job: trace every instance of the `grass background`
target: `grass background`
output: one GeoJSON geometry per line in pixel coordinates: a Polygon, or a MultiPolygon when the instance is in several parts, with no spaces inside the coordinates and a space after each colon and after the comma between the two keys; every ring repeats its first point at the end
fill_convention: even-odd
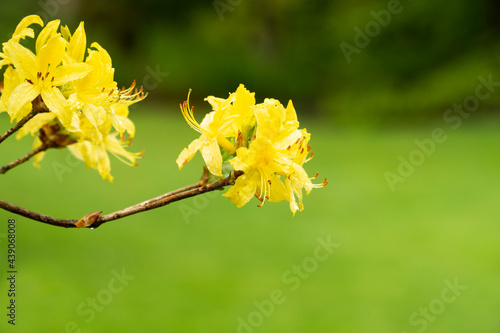
{"type": "MultiPolygon", "coordinates": [[[[68,230],[45,225],[0,210],[0,252],[0,296],[2,312],[0,331],[41,332],[317,332],[415,332],[424,326],[411,325],[408,317],[441,297],[446,281],[457,280],[468,288],[427,325],[426,332],[499,332],[500,326],[497,310],[500,306],[499,255],[500,212],[495,208],[500,194],[499,123],[493,120],[482,122],[471,117],[456,131],[439,122],[416,128],[356,131],[337,129],[308,118],[302,119],[302,125],[312,133],[313,160],[306,165],[309,174],[320,173],[320,178],[328,177],[329,185],[305,197],[305,210],[293,217],[285,203],[267,203],[259,209],[255,200],[239,210],[225,198],[210,195],[189,199],[166,207],[106,224],[95,230],[68,230]],[[435,127],[442,127],[448,137],[393,193],[383,177],[386,171],[397,172],[399,154],[406,157],[416,148],[414,140],[428,138],[435,127]],[[7,218],[15,218],[17,227],[17,321],[15,329],[7,324],[6,241],[7,218]],[[341,245],[293,292],[282,278],[283,274],[313,254],[319,237],[341,245]],[[116,271],[135,277],[88,321],[76,311],[80,305],[106,290],[116,271]],[[282,290],[286,299],[257,327],[246,330],[238,327],[238,318],[247,319],[257,310],[253,302],[267,300],[274,289],[282,290]],[[186,219],[182,208],[195,212],[186,219]]],[[[147,149],[139,167],[131,168],[112,158],[113,184],[103,181],[95,170],[86,170],[83,163],[76,163],[67,151],[49,151],[39,171],[27,163],[2,176],[0,194],[2,199],[35,211],[62,218],[77,218],[94,211],[111,212],[196,181],[201,173],[202,160],[198,156],[180,172],[174,162],[178,153],[197,135],[184,122],[179,112],[146,103],[133,109],[131,116],[138,128],[132,149],[147,149]],[[64,165],[64,173],[56,172],[64,165]]],[[[32,139],[17,141],[11,138],[0,147],[3,165],[29,151],[32,139]]],[[[0,118],[2,129],[9,126],[4,113],[0,118]]],[[[208,106],[197,105],[199,111],[208,106]]]]}

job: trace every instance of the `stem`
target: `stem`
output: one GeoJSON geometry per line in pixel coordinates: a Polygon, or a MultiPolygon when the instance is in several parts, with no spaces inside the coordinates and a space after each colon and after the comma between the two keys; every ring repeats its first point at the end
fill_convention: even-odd
{"type": "Polygon", "coordinates": [[[37,213],[9,203],[4,201],[0,200],[0,208],[25,217],[33,220],[52,225],[57,226],[69,228],[67,227],[75,227],[76,220],[63,219],[53,218],[49,216],[37,213]]]}
{"type": "Polygon", "coordinates": [[[32,157],[37,154],[46,150],[50,147],[48,144],[43,143],[43,144],[26,155],[14,161],[9,164],[2,167],[0,167],[0,174],[5,174],[6,172],[20,164],[21,164],[27,161],[32,157]]]}
{"type": "Polygon", "coordinates": [[[173,202],[223,188],[224,187],[233,184],[236,178],[243,173],[236,172],[234,176],[232,174],[228,177],[207,185],[196,184],[186,187],[184,191],[178,190],[170,192],[158,197],[112,213],[100,217],[92,226],[94,228],[99,226],[104,223],[141,212],[161,207],[173,202]]]}
{"type": "Polygon", "coordinates": [[[39,113],[44,112],[46,112],[38,109],[33,109],[30,113],[23,118],[15,125],[4,133],[4,134],[0,136],[0,143],[1,143],[11,135],[20,129],[26,123],[39,113]]]}
{"type": "MultiPolygon", "coordinates": [[[[202,178],[198,183],[194,184],[169,192],[157,197],[106,215],[98,217],[96,221],[87,227],[94,229],[98,227],[104,223],[108,222],[141,212],[161,207],[173,202],[212,191],[221,189],[226,186],[234,184],[234,181],[244,173],[238,171],[228,177],[209,184],[205,184],[206,179],[202,178]]],[[[56,226],[68,228],[74,228],[79,220],[69,219],[60,219],[37,213],[9,203],[4,201],[0,200],[0,208],[36,221],[56,226]]]]}

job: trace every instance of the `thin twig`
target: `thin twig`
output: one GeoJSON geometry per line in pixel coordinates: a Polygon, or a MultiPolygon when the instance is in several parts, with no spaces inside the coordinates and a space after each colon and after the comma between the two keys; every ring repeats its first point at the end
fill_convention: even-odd
{"type": "Polygon", "coordinates": [[[2,167],[0,167],[0,174],[5,174],[6,172],[20,164],[21,164],[27,161],[32,157],[35,155],[48,149],[51,145],[44,143],[43,144],[32,151],[26,155],[14,161],[9,164],[2,167]]]}
{"type": "Polygon", "coordinates": [[[25,217],[33,220],[52,225],[57,226],[69,228],[67,227],[75,227],[75,223],[79,220],[60,219],[37,213],[1,200],[0,201],[0,208],[25,217]]]}
{"type": "Polygon", "coordinates": [[[45,112],[47,111],[35,108],[27,115],[23,118],[14,126],[8,130],[3,134],[0,137],[0,143],[1,143],[11,135],[20,129],[26,123],[39,113],[45,112]]]}
{"type": "Polygon", "coordinates": [[[170,203],[212,191],[221,189],[226,186],[233,184],[236,178],[243,174],[240,172],[236,172],[235,174],[228,177],[206,185],[197,186],[189,190],[175,193],[171,195],[164,195],[112,213],[99,217],[92,227],[97,227],[104,223],[121,218],[134,214],[145,211],[164,206],[170,203]]]}
{"type": "MultiPolygon", "coordinates": [[[[173,202],[212,191],[221,189],[226,186],[234,184],[234,181],[244,173],[238,171],[228,177],[206,185],[206,179],[202,179],[197,183],[169,192],[157,197],[112,213],[98,217],[95,221],[87,227],[94,229],[105,223],[141,212],[161,207],[173,202]]],[[[60,219],[37,213],[9,203],[4,201],[0,200],[0,208],[36,221],[60,227],[71,228],[75,227],[79,220],[69,219],[60,219]]]]}

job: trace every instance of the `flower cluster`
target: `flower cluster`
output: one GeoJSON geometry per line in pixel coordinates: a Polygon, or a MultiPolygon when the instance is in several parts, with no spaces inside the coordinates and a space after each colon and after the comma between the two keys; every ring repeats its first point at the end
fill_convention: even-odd
{"type": "Polygon", "coordinates": [[[180,169],[200,151],[210,173],[221,178],[226,170],[244,172],[236,180],[235,184],[224,195],[239,207],[243,206],[255,195],[261,202],[260,206],[267,200],[272,202],[289,201],[292,213],[303,210],[302,191],[305,187],[307,195],[313,188],[324,187],[327,183],[326,178],[321,184],[312,184],[311,179],[302,167],[311,158],[309,142],[310,134],[304,129],[300,129],[295,110],[291,101],[286,108],[276,99],[265,99],[263,103],[256,104],[254,93],[250,93],[242,84],[227,99],[210,96],[205,99],[211,104],[213,111],[207,114],[200,124],[194,119],[193,108],[190,108],[188,100],[181,105],[181,110],[188,124],[202,135],[180,153],[177,162],[180,169]]]}
{"type": "MultiPolygon", "coordinates": [[[[52,147],[68,147],[73,154],[85,162],[86,166],[97,169],[103,178],[112,181],[108,151],[127,164],[134,165],[142,153],[131,153],[125,150],[135,132],[134,124],[128,117],[128,106],[145,98],[145,94],[140,90],[135,89],[135,82],[128,88],[118,89],[110,57],[106,50],[97,43],[92,43],[88,49],[83,21],[72,35],[67,26],[61,26],[58,19],[45,24],[38,15],[32,15],[24,18],[18,25],[11,39],[3,44],[3,51],[0,55],[0,69],[7,65],[4,74],[4,84],[0,99],[0,112],[8,112],[11,121],[23,119],[32,111],[37,111],[36,115],[24,125],[18,133],[18,138],[28,134],[34,135],[38,133],[35,139],[34,148],[44,145],[52,147]],[[27,37],[34,39],[34,52],[19,42],[27,37]],[[36,38],[32,25],[38,25],[43,27],[36,38]],[[124,132],[128,133],[129,139],[125,141],[124,132]]],[[[40,153],[34,157],[36,166],[44,153],[40,153]]]]}

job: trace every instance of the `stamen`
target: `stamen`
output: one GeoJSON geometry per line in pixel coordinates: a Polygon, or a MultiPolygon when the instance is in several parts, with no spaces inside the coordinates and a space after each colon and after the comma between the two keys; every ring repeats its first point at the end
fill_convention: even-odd
{"type": "Polygon", "coordinates": [[[188,93],[188,96],[186,101],[184,101],[182,105],[180,105],[182,113],[185,119],[189,126],[193,128],[196,132],[203,133],[203,130],[199,124],[194,117],[194,107],[190,107],[189,104],[189,99],[191,91],[191,88],[188,93]]]}

